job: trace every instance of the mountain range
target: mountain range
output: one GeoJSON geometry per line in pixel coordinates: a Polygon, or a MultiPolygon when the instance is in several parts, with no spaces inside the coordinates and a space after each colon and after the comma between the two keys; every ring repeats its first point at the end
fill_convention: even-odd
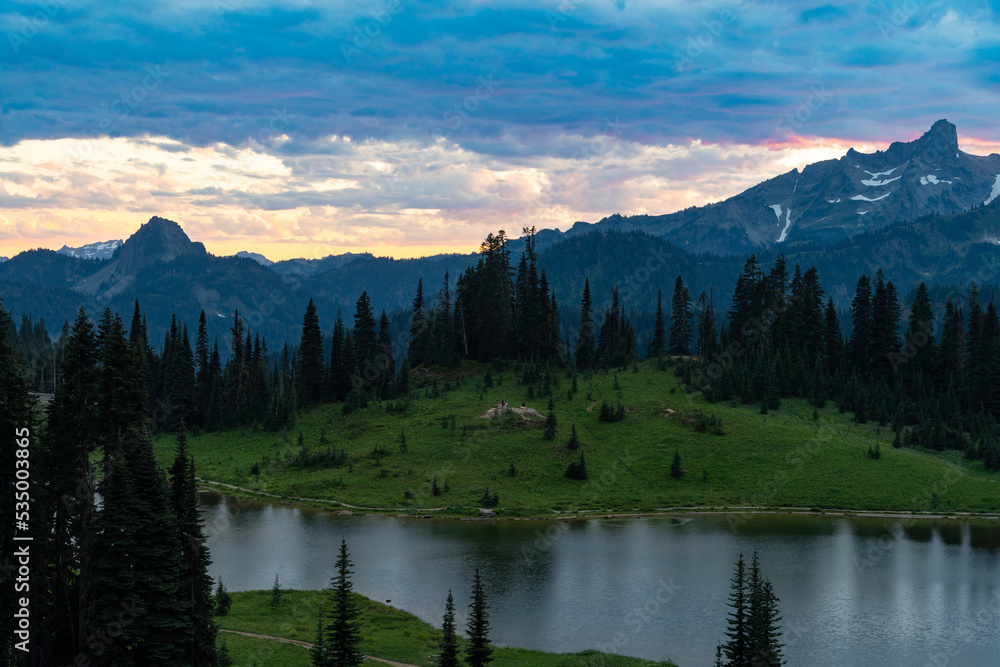
{"type": "MultiPolygon", "coordinates": [[[[791,265],[817,266],[825,290],[846,308],[859,275],[882,267],[903,294],[922,281],[944,285],[996,282],[1000,276],[1000,155],[974,156],[958,150],[955,126],[940,120],[920,138],[870,155],[851,150],[839,160],[827,160],[772,178],[728,200],[663,216],[611,216],[593,224],[578,222],[567,231],[541,230],[536,236],[539,259],[560,302],[564,325],[574,320],[585,278],[591,281],[597,309],[603,309],[615,284],[621,286],[628,307],[639,314],[653,311],[658,290],[669,298],[676,275],[683,275],[694,298],[703,290],[715,289],[715,306],[723,311],[745,257],[755,252],[764,265],[783,253],[791,265]]],[[[0,264],[0,293],[5,309],[44,318],[53,332],[83,304],[94,314],[106,306],[127,314],[137,297],[148,317],[152,341],[165,332],[173,313],[192,326],[203,308],[208,316],[210,332],[224,341],[235,309],[272,343],[295,342],[306,301],[316,299],[324,331],[331,329],[338,307],[349,320],[360,291],[367,290],[376,309],[387,309],[400,333],[407,329],[406,313],[420,278],[432,301],[447,272],[452,286],[461,271],[478,261],[477,254],[457,254],[398,260],[362,253],[272,262],[254,252],[219,258],[208,253],[203,244],[190,239],[178,223],[155,216],[124,241],[111,241],[55,251],[31,249],[0,264]]],[[[524,239],[509,244],[515,265],[524,239]]]]}

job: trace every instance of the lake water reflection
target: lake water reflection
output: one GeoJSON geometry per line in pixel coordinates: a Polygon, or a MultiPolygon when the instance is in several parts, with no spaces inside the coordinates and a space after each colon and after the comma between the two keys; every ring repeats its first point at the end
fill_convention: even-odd
{"type": "Polygon", "coordinates": [[[785,626],[788,664],[803,666],[899,667],[999,665],[1000,657],[1000,527],[997,522],[921,521],[904,525],[897,519],[759,515],[742,524],[731,516],[709,515],[559,522],[435,520],[360,516],[342,517],[318,510],[244,501],[206,492],[201,496],[213,562],[211,575],[221,575],[230,590],[268,589],[278,573],[284,588],[317,589],[328,585],[341,539],[347,540],[356,568],[354,583],[359,593],[391,603],[439,626],[447,590],[453,588],[460,611],[465,606],[473,567],[481,567],[490,599],[494,642],[556,652],[598,648],[653,659],[669,657],[683,667],[710,666],[724,631],[729,581],[737,554],[756,550],[779,598],[785,626]]]}

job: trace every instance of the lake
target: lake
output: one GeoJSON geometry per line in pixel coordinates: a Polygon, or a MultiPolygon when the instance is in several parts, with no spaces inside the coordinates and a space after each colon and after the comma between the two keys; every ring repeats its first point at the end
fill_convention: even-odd
{"type": "Polygon", "coordinates": [[[738,554],[758,551],[763,571],[780,599],[788,663],[799,666],[898,667],[1000,665],[1000,525],[995,521],[945,521],[782,515],[706,515],[565,521],[476,521],[336,515],[316,509],[248,501],[205,492],[201,498],[213,563],[210,572],[232,590],[269,589],[277,572],[283,588],[318,589],[329,585],[341,539],[346,539],[355,565],[354,582],[357,592],[408,611],[439,627],[448,589],[453,589],[459,611],[465,611],[474,567],[481,568],[490,604],[494,643],[557,652],[597,649],[652,659],[670,658],[683,667],[711,666],[725,629],[729,583],[738,554]]]}

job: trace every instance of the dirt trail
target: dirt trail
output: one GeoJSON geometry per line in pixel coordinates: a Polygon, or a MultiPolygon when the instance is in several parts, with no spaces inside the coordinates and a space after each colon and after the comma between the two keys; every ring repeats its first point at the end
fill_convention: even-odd
{"type": "Polygon", "coordinates": [[[428,512],[443,511],[446,507],[431,508],[384,508],[359,506],[346,503],[339,500],[284,496],[251,489],[231,484],[196,477],[197,480],[205,484],[224,487],[269,498],[273,498],[287,502],[310,502],[334,504],[346,508],[364,511],[385,511],[389,509],[393,511],[417,514],[428,512]]]}
{"type": "MultiPolygon", "coordinates": [[[[307,649],[311,649],[314,645],[308,642],[286,638],[271,636],[255,633],[225,629],[220,629],[220,631],[259,639],[264,639],[300,646],[307,649]]],[[[372,656],[364,656],[365,659],[397,667],[417,667],[419,666],[389,660],[372,656]]]]}

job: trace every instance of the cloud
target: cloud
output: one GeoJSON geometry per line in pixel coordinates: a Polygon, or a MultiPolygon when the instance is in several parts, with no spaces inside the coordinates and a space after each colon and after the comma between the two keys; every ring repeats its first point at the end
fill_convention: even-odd
{"type": "MultiPolygon", "coordinates": [[[[751,0],[568,2],[563,0],[433,3],[420,0],[311,1],[307,0],[174,0],[157,2],[10,2],[0,15],[0,80],[4,81],[0,134],[4,170],[32,180],[7,184],[0,205],[24,212],[96,210],[164,213],[164,205],[191,218],[200,233],[225,235],[241,220],[265,220],[264,212],[307,210],[294,218],[346,225],[338,240],[352,244],[357,221],[400,233],[378,237],[388,243],[411,239],[407,224],[418,230],[454,228],[455,247],[521,209],[536,211],[543,225],[604,216],[614,210],[659,213],[733,194],[755,180],[787,170],[786,158],[806,145],[815,151],[913,138],[944,116],[983,146],[997,140],[995,63],[1000,36],[994,12],[984,3],[782,3],[751,0]],[[743,166],[758,151],[770,156],[748,172],[743,166]]],[[[297,227],[280,215],[259,223],[270,238],[288,240],[297,227]]]]}

